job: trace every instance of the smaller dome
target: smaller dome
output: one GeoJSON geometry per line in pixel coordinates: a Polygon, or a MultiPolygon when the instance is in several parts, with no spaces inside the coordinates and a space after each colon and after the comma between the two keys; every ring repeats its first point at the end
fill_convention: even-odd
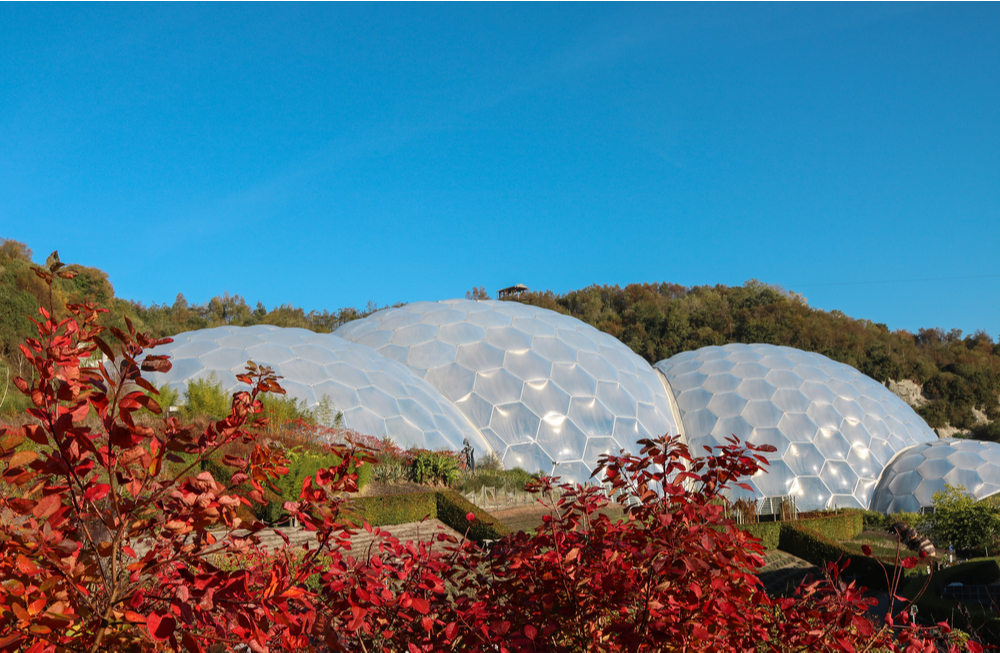
{"type": "Polygon", "coordinates": [[[947,438],[917,445],[902,451],[886,468],[873,494],[871,509],[887,514],[899,512],[917,512],[921,508],[933,505],[933,495],[950,485],[963,488],[978,500],[1000,492],[1000,443],[952,438],[947,438]]]}
{"type": "Polygon", "coordinates": [[[921,417],[888,389],[855,369],[816,353],[765,344],[732,344],[680,353],[653,366],[665,375],[676,400],[691,451],[701,456],[704,447],[722,446],[731,434],[749,443],[774,445],[778,451],[768,456],[770,465],[747,481],[757,497],[794,496],[800,511],[839,507],[867,508],[884,466],[896,453],[912,445],[938,439],[921,417]]]}
{"type": "Polygon", "coordinates": [[[492,451],[486,441],[458,409],[427,382],[416,376],[405,366],[382,356],[366,346],[349,342],[332,334],[322,334],[303,329],[258,325],[250,327],[227,326],[181,333],[173,337],[174,343],[155,348],[154,353],[171,356],[172,369],[165,374],[151,373],[148,378],[158,385],[167,384],[182,392],[189,381],[215,377],[228,393],[247,388],[235,379],[249,360],[273,368],[288,396],[303,401],[308,408],[316,408],[325,397],[335,412],[342,412],[345,427],[366,435],[391,437],[401,447],[460,450],[467,438],[481,456],[492,451]]]}

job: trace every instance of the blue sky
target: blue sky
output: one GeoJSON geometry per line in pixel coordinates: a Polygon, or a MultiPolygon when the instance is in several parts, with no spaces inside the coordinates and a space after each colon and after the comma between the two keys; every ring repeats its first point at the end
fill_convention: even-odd
{"type": "Polygon", "coordinates": [[[740,284],[752,277],[803,293],[812,306],[887,323],[892,328],[944,327],[1000,335],[1000,4],[343,5],[90,5],[0,5],[0,236],[25,241],[40,259],[56,248],[64,260],[104,268],[120,297],[170,304],[178,292],[198,303],[224,291],[272,306],[289,303],[312,310],[462,296],[474,285],[494,290],[515,283],[561,292],[596,284],[668,281],[687,285],[740,284]]]}

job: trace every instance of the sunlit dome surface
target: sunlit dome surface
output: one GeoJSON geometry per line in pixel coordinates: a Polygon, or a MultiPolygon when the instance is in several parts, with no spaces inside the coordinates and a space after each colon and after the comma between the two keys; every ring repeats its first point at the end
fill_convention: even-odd
{"type": "Polygon", "coordinates": [[[871,509],[885,513],[906,512],[916,512],[933,504],[933,494],[944,490],[946,485],[962,487],[977,499],[983,499],[1000,491],[1000,443],[950,438],[946,438],[912,447],[902,452],[886,468],[872,498],[871,509]]]}
{"type": "Polygon", "coordinates": [[[555,473],[565,480],[586,481],[601,454],[629,450],[637,453],[636,440],[679,432],[664,385],[652,367],[620,341],[574,318],[548,310],[513,302],[453,300],[438,302],[421,302],[382,311],[340,327],[335,334],[369,347],[406,365],[457,405],[501,456],[505,466],[550,472],[557,461],[555,473]]]}
{"type": "Polygon", "coordinates": [[[316,407],[323,396],[328,397],[334,410],[343,412],[343,426],[367,435],[388,436],[404,447],[462,449],[463,438],[469,438],[481,455],[491,451],[485,441],[462,414],[436,390],[405,367],[378,354],[370,348],[350,342],[331,334],[319,334],[303,329],[261,325],[249,327],[222,327],[188,332],[173,336],[174,343],[153,349],[156,354],[170,354],[173,367],[167,374],[151,373],[150,380],[159,385],[168,384],[181,391],[190,380],[210,378],[213,373],[226,391],[248,388],[236,380],[236,374],[242,373],[248,360],[271,367],[284,378],[279,382],[289,396],[305,401],[309,407],[316,407]]]}
{"type": "Polygon", "coordinates": [[[935,434],[909,406],[880,384],[851,367],[817,354],[791,348],[757,344],[734,344],[681,353],[654,365],[669,379],[693,454],[704,453],[702,447],[722,445],[732,433],[745,441],[776,446],[778,452],[769,454],[768,472],[758,474],[749,481],[757,496],[794,496],[800,511],[833,507],[867,507],[884,467],[897,453],[910,446],[938,440],[935,434]]]}

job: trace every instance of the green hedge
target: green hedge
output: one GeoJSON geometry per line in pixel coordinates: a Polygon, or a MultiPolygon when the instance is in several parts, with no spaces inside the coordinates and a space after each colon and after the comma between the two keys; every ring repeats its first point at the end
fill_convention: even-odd
{"type": "Polygon", "coordinates": [[[835,513],[805,519],[801,519],[791,523],[800,524],[834,541],[850,540],[854,538],[864,530],[864,511],[858,510],[840,510],[835,513]]]}
{"type": "Polygon", "coordinates": [[[467,538],[476,542],[500,539],[510,531],[502,523],[452,490],[441,490],[436,492],[423,492],[358,498],[354,499],[355,513],[359,520],[364,520],[374,526],[382,526],[413,522],[428,518],[436,518],[460,534],[465,534],[468,528],[467,538]],[[470,511],[476,518],[470,523],[466,517],[470,511]]]}
{"type": "Polygon", "coordinates": [[[459,533],[464,533],[467,527],[469,530],[467,537],[476,542],[499,539],[510,532],[502,522],[473,504],[456,492],[451,490],[444,490],[435,493],[437,501],[437,518],[444,523],[459,533]],[[470,523],[467,519],[467,515],[470,511],[476,518],[470,523]]]}
{"type": "MultiPolygon", "coordinates": [[[[857,578],[861,584],[873,589],[887,590],[887,575],[891,582],[896,570],[893,564],[882,563],[871,557],[855,554],[828,537],[812,528],[817,522],[821,523],[827,520],[805,520],[794,522],[783,522],[781,526],[779,544],[780,549],[821,567],[830,561],[849,560],[849,565],[844,575],[857,578]]],[[[839,526],[827,530],[841,530],[839,526]]],[[[843,538],[848,539],[858,533],[843,538]]]]}
{"type": "Polygon", "coordinates": [[[767,550],[772,550],[778,548],[780,535],[781,522],[761,522],[756,523],[737,525],[736,528],[749,532],[752,535],[761,540],[762,546],[767,550]]]}
{"type": "Polygon", "coordinates": [[[793,523],[805,526],[819,533],[832,540],[851,540],[863,530],[864,522],[864,511],[854,510],[844,511],[833,514],[799,520],[794,522],[762,522],[738,525],[737,528],[748,532],[761,540],[765,550],[772,550],[780,547],[780,533],[783,524],[793,523]]]}
{"type": "Polygon", "coordinates": [[[437,514],[436,492],[419,492],[403,494],[363,497],[355,498],[353,502],[356,514],[360,518],[374,526],[386,526],[420,521],[426,518],[435,518],[437,514]]]}

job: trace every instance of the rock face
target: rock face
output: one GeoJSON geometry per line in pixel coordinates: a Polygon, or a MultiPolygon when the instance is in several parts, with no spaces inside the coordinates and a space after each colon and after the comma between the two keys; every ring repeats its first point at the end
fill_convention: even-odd
{"type": "Polygon", "coordinates": [[[948,425],[936,428],[934,430],[938,437],[942,439],[968,436],[970,432],[948,425]]]}
{"type": "Polygon", "coordinates": [[[906,379],[898,382],[890,379],[886,383],[886,387],[892,392],[913,408],[917,408],[929,403],[922,393],[922,387],[914,381],[906,379]]]}

